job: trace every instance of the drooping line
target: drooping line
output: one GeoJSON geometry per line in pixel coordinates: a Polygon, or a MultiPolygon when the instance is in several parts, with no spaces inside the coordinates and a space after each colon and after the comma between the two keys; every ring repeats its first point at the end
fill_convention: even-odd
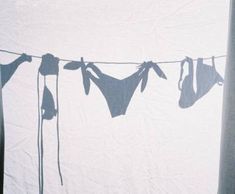
{"type": "Polygon", "coordinates": [[[58,75],[56,75],[56,102],[57,106],[56,104],[57,108],[57,162],[59,175],[60,177],[61,185],[63,185],[63,179],[61,170],[60,159],[60,138],[59,123],[59,106],[58,89],[59,82],[58,81],[58,75]]]}
{"type": "MultiPolygon", "coordinates": [[[[110,61],[92,61],[88,60],[83,62],[87,63],[91,63],[90,62],[98,64],[128,64],[139,65],[143,63],[141,62],[134,62],[128,61],[124,62],[110,61]]],[[[183,60],[171,60],[167,61],[157,61],[153,63],[163,64],[166,63],[164,64],[178,63],[182,61],[183,60]]],[[[0,53],[1,52],[17,55],[22,55],[22,53],[15,52],[2,49],[0,49],[0,53]]],[[[59,60],[61,61],[68,62],[72,61],[79,62],[81,61],[71,59],[67,59],[61,58],[59,60]]],[[[43,57],[40,57],[42,56],[27,54],[33,58],[41,59],[43,57]]],[[[217,55],[219,56],[214,56],[215,59],[221,58],[225,58],[227,56],[225,55],[217,55]]],[[[212,58],[210,57],[200,57],[205,60],[209,60],[212,58]]],[[[197,61],[197,59],[193,59],[193,61],[197,61]]]]}

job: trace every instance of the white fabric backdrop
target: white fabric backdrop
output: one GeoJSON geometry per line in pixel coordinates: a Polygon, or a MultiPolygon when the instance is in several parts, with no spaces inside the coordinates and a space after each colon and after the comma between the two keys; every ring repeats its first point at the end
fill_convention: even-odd
{"type": "MultiPolygon", "coordinates": [[[[146,90],[142,93],[137,89],[131,101],[125,116],[111,118],[105,99],[96,86],[92,84],[89,96],[84,95],[81,75],[80,71],[63,71],[63,63],[60,63],[59,88],[61,143],[61,164],[64,181],[64,187],[60,186],[56,163],[56,130],[54,120],[46,123],[44,128],[45,158],[45,193],[122,194],[128,193],[135,194],[146,194],[151,193],[164,194],[168,193],[185,194],[213,194],[217,192],[222,98],[222,87],[216,86],[204,97],[189,109],[182,109],[178,106],[179,92],[177,86],[180,71],[179,64],[161,64],[160,66],[167,76],[167,81],[160,79],[151,71],[146,90]]],[[[148,0],[126,1],[122,0],[78,1],[67,0],[49,1],[42,0],[38,1],[19,0],[5,1],[1,0],[0,22],[0,39],[1,47],[5,49],[39,55],[50,52],[59,57],[79,60],[83,56],[85,60],[116,61],[137,61],[152,60],[156,61],[182,59],[187,55],[194,58],[199,57],[225,54],[226,50],[228,5],[228,1],[220,0],[211,1],[199,0],[154,1],[148,0]]],[[[40,60],[34,58],[32,63],[22,64],[3,90],[6,144],[5,175],[5,194],[28,193],[33,194],[38,192],[37,123],[37,101],[36,78],[40,60]]],[[[99,65],[103,72],[118,78],[124,78],[137,70],[135,65],[99,65]]],[[[12,61],[16,56],[0,53],[0,63],[4,64],[12,61]]],[[[225,59],[217,59],[216,64],[217,69],[223,76],[225,59]]],[[[50,79],[50,86],[54,87],[54,80],[50,79]]]]}

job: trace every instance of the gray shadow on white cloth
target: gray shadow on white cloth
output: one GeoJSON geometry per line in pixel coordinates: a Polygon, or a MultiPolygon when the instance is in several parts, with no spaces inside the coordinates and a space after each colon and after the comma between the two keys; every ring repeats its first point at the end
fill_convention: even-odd
{"type": "Polygon", "coordinates": [[[224,80],[223,79],[221,75],[216,71],[214,57],[212,57],[212,66],[204,64],[202,57],[197,59],[196,76],[196,85],[197,87],[196,92],[193,87],[194,73],[194,66],[193,59],[186,57],[181,63],[181,67],[180,78],[178,84],[178,88],[181,92],[179,102],[179,106],[182,108],[186,108],[190,107],[197,101],[208,93],[212,88],[215,84],[222,85],[224,80]],[[188,62],[188,73],[185,77],[183,81],[182,80],[182,78],[184,70],[184,64],[188,62]]]}
{"type": "MultiPolygon", "coordinates": [[[[90,87],[90,80],[98,87],[105,98],[110,111],[112,117],[120,116],[121,115],[125,115],[129,104],[138,85],[142,80],[141,88],[141,92],[143,92],[147,84],[148,78],[149,69],[151,68],[155,71],[158,76],[164,79],[167,79],[166,76],[157,64],[150,61],[151,62],[145,62],[141,64],[138,70],[134,73],[126,78],[122,79],[118,79],[103,73],[99,68],[92,63],[88,63],[87,65],[83,64],[81,66],[79,62],[72,62],[65,65],[63,69],[74,70],[80,68],[85,69],[81,72],[83,72],[83,77],[85,76],[85,79],[83,78],[84,88],[90,87]]],[[[89,89],[88,90],[87,94],[89,93],[89,89]]]]}
{"type": "Polygon", "coordinates": [[[32,61],[32,57],[25,54],[23,54],[11,63],[10,64],[2,65],[0,66],[1,68],[1,74],[2,88],[4,87],[7,82],[11,79],[13,75],[16,71],[20,64],[24,63],[25,62],[30,62],[32,61]]]}

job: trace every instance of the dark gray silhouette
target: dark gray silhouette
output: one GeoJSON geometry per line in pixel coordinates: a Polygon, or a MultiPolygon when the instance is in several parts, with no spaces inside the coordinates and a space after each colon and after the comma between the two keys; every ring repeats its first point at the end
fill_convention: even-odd
{"type": "Polygon", "coordinates": [[[43,55],[42,58],[41,64],[39,68],[39,73],[40,71],[41,75],[47,76],[45,75],[58,75],[59,69],[58,65],[59,61],[59,58],[55,57],[51,54],[48,53],[48,54],[43,55]]]}
{"type": "Polygon", "coordinates": [[[181,63],[181,68],[180,79],[178,83],[178,87],[181,92],[179,103],[179,106],[182,108],[186,108],[192,106],[194,103],[196,98],[196,94],[193,87],[193,77],[194,72],[193,61],[191,58],[187,57],[181,63]],[[182,80],[183,72],[183,67],[186,62],[188,63],[188,70],[189,70],[188,74],[185,78],[182,83],[182,87],[180,87],[180,84],[182,80]]]}
{"type": "Polygon", "coordinates": [[[182,108],[187,108],[191,106],[198,100],[209,92],[212,87],[216,84],[221,85],[223,84],[223,79],[216,70],[215,68],[215,64],[214,57],[212,57],[212,66],[207,65],[203,63],[203,59],[202,58],[198,58],[197,62],[196,77],[197,91],[195,92],[193,87],[193,83],[194,69],[193,59],[186,57],[181,63],[181,68],[180,79],[178,83],[178,87],[181,92],[179,102],[179,106],[182,108]],[[184,71],[183,67],[186,62],[188,63],[188,67],[189,71],[187,77],[186,75],[182,83],[182,86],[180,86],[182,80],[183,72],[184,71]]]}
{"type": "Polygon", "coordinates": [[[159,67],[155,63],[151,62],[144,62],[137,71],[128,77],[124,79],[118,79],[105,74],[100,71],[94,64],[90,63],[86,66],[88,70],[88,68],[94,71],[94,72],[97,76],[96,78],[92,73],[88,71],[89,76],[91,80],[95,83],[105,97],[107,103],[112,117],[115,117],[121,115],[125,115],[127,109],[133,95],[140,81],[142,80],[141,88],[141,92],[143,92],[146,86],[148,78],[148,75],[149,69],[154,67],[154,69],[158,75],[162,78],[166,79],[165,75],[159,67]]]}
{"type": "Polygon", "coordinates": [[[207,65],[203,63],[203,59],[201,58],[198,59],[197,64],[196,76],[197,82],[197,99],[201,98],[202,97],[207,93],[209,92],[209,91],[215,84],[222,85],[224,80],[223,79],[221,75],[216,71],[215,67],[214,56],[212,59],[212,66],[207,65]]]}
{"type": "Polygon", "coordinates": [[[1,65],[1,74],[2,88],[4,87],[7,82],[8,82],[15,72],[17,70],[18,66],[24,62],[30,62],[32,61],[32,57],[25,54],[22,54],[21,56],[16,59],[16,60],[9,64],[5,65],[1,65]]]}
{"type": "Polygon", "coordinates": [[[147,84],[149,68],[153,68],[159,77],[166,79],[166,76],[156,63],[151,62],[144,62],[135,73],[128,77],[124,79],[118,79],[105,74],[100,71],[98,67],[97,67],[92,63],[88,63],[86,66],[82,59],[81,62],[71,62],[65,65],[63,69],[74,70],[81,68],[83,77],[83,82],[86,94],[90,93],[89,92],[90,84],[90,79],[94,82],[100,90],[104,96],[108,105],[112,117],[114,117],[125,114],[128,106],[133,95],[140,81],[142,80],[141,88],[141,92],[143,92],[147,84]],[[97,77],[94,76],[90,71],[91,69],[95,73],[97,77]]]}
{"type": "Polygon", "coordinates": [[[82,76],[83,80],[83,84],[86,96],[87,95],[89,94],[90,86],[90,80],[87,74],[86,70],[86,66],[84,62],[83,58],[81,58],[81,61],[74,61],[67,63],[64,67],[64,69],[71,70],[76,70],[80,68],[81,68],[82,76]]]}
{"type": "Polygon", "coordinates": [[[55,104],[53,96],[49,89],[45,86],[44,85],[43,97],[41,109],[42,109],[42,119],[51,120],[55,115],[56,117],[57,111],[55,108],[55,104]]]}
{"type": "Polygon", "coordinates": [[[42,59],[41,64],[38,71],[37,81],[38,103],[38,139],[37,137],[38,143],[38,160],[39,182],[39,194],[43,194],[44,183],[43,166],[43,126],[44,120],[52,120],[54,116],[57,120],[56,128],[57,130],[57,163],[59,175],[60,177],[61,185],[63,185],[63,181],[62,176],[60,165],[60,146],[59,125],[59,109],[58,90],[58,86],[59,64],[59,58],[55,57],[51,54],[46,54],[41,57],[43,58],[42,59]],[[55,106],[55,101],[53,96],[50,90],[48,89],[47,84],[46,77],[49,76],[56,76],[56,98],[55,96],[56,101],[56,105],[55,106]],[[40,73],[44,78],[44,87],[41,107],[40,105],[39,84],[39,77],[40,73]]]}

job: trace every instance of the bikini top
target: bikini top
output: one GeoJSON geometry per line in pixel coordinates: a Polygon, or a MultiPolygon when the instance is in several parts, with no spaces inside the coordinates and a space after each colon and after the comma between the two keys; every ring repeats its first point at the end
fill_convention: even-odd
{"type": "Polygon", "coordinates": [[[193,87],[194,70],[194,66],[193,59],[186,57],[181,63],[181,68],[180,77],[178,83],[178,88],[181,92],[181,93],[179,101],[179,106],[182,108],[187,108],[193,105],[196,101],[209,92],[209,91],[215,84],[222,85],[223,81],[223,79],[221,75],[216,71],[215,66],[214,57],[212,57],[212,66],[207,65],[203,63],[203,59],[198,57],[197,61],[196,74],[196,85],[197,87],[196,92],[193,87]],[[186,63],[188,63],[188,68],[189,72],[188,73],[185,77],[183,81],[182,80],[184,69],[185,62],[186,63]],[[182,86],[181,84],[182,81],[182,86]]]}
{"type": "Polygon", "coordinates": [[[45,75],[58,75],[59,69],[59,65],[58,67],[59,62],[59,58],[55,57],[51,54],[46,54],[42,56],[42,59],[41,64],[39,68],[39,73],[40,71],[41,75],[47,76],[45,75]]]}

